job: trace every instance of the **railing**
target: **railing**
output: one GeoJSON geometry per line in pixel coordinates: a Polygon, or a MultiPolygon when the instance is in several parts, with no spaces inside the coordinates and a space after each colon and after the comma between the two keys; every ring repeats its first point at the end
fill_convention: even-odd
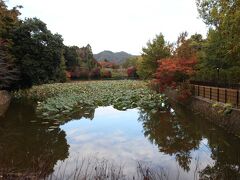
{"type": "Polygon", "coordinates": [[[193,88],[193,93],[195,96],[199,96],[205,98],[219,102],[225,103],[229,103],[233,105],[235,107],[240,107],[240,90],[238,89],[223,88],[217,87],[205,86],[192,84],[193,88]]]}

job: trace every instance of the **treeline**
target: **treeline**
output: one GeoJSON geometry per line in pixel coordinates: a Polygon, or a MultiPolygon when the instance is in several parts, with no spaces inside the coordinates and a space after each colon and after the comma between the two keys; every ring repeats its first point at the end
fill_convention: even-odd
{"type": "Polygon", "coordinates": [[[142,49],[143,52],[141,56],[130,59],[123,64],[127,67],[133,66],[136,67],[137,74],[144,79],[150,79],[154,78],[161,88],[168,86],[176,86],[176,83],[185,81],[189,79],[202,81],[228,83],[240,83],[240,32],[239,34],[240,26],[240,0],[229,1],[221,0],[197,0],[197,6],[200,16],[209,28],[206,39],[199,34],[195,34],[189,37],[186,31],[181,33],[175,43],[171,43],[167,42],[162,34],[156,36],[153,40],[148,42],[145,48],[142,49]]]}
{"type": "Polygon", "coordinates": [[[52,33],[47,28],[46,24],[37,18],[30,18],[23,20],[19,19],[20,11],[19,13],[20,6],[8,9],[3,0],[0,0],[0,89],[12,89],[29,87],[33,85],[38,84],[57,82],[64,82],[69,78],[93,78],[119,76],[125,76],[124,73],[129,77],[139,77],[142,79],[155,79],[158,85],[163,89],[167,86],[176,86],[177,83],[190,80],[210,81],[228,83],[240,83],[240,35],[239,31],[240,23],[240,0],[229,1],[221,0],[197,0],[197,6],[199,13],[203,20],[209,27],[208,33],[206,39],[199,34],[195,34],[189,37],[186,31],[181,33],[175,43],[171,43],[165,40],[163,34],[159,34],[142,49],[142,55],[137,57],[130,58],[121,65],[125,70],[113,70],[114,65],[107,62],[98,63],[94,58],[90,45],[80,48],[76,46],[69,47],[64,45],[61,35],[52,33]]]}
{"type": "Polygon", "coordinates": [[[56,82],[65,82],[68,77],[82,77],[86,78],[91,77],[99,77],[99,71],[97,62],[93,57],[92,49],[90,45],[81,48],[74,46],[69,47],[64,45],[62,36],[58,34],[54,34],[49,30],[47,28],[46,24],[37,18],[28,18],[24,20],[19,20],[21,6],[14,7],[13,9],[8,9],[4,1],[0,0],[0,89],[14,89],[30,87],[33,85],[56,82]]]}
{"type": "MultiPolygon", "coordinates": [[[[128,60],[123,63],[123,67],[126,68],[135,67],[137,75],[142,79],[153,79],[157,77],[157,73],[160,69],[166,71],[166,74],[170,74],[174,69],[179,71],[181,67],[177,67],[178,62],[195,62],[200,54],[203,48],[203,44],[205,40],[203,38],[201,34],[195,34],[189,37],[187,32],[182,32],[179,36],[176,43],[171,43],[166,41],[163,34],[156,35],[156,36],[153,40],[148,42],[146,46],[142,50],[142,54],[141,56],[129,58],[128,60]]],[[[180,77],[180,70],[179,74],[180,77]]]]}

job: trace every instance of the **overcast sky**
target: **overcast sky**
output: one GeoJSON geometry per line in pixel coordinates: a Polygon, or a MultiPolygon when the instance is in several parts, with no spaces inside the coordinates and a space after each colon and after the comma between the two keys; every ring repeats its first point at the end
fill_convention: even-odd
{"type": "Polygon", "coordinates": [[[198,16],[195,0],[69,0],[65,1],[61,0],[8,0],[9,7],[17,5],[22,5],[24,9],[20,9],[22,14],[21,18],[30,17],[36,17],[45,22],[50,30],[54,33],[58,33],[63,35],[65,45],[71,45],[84,46],[88,44],[92,46],[93,52],[97,53],[104,50],[110,50],[116,52],[121,51],[125,51],[136,55],[141,53],[142,46],[145,46],[147,41],[153,39],[155,35],[162,32],[166,39],[166,40],[171,42],[175,41],[181,32],[186,31],[190,34],[193,34],[197,32],[205,35],[207,30],[206,26],[198,16]]]}

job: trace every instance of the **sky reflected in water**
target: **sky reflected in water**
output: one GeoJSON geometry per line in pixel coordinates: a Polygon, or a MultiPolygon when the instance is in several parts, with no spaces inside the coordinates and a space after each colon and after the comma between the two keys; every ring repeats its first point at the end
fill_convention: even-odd
{"type": "MultiPolygon", "coordinates": [[[[210,177],[213,179],[240,179],[240,139],[229,134],[218,127],[185,110],[178,106],[166,108],[166,111],[148,112],[141,109],[131,109],[124,111],[117,110],[112,107],[100,107],[95,109],[88,107],[81,108],[73,114],[71,118],[64,121],[47,121],[40,118],[36,115],[34,104],[25,102],[13,102],[4,117],[0,119],[0,175],[7,175],[10,171],[12,175],[22,174],[33,175],[39,177],[47,177],[52,174],[58,179],[63,172],[66,175],[71,174],[78,165],[79,168],[82,162],[88,162],[87,159],[93,159],[99,161],[105,160],[114,165],[123,167],[123,173],[130,177],[136,174],[140,162],[142,167],[159,172],[163,172],[169,180],[178,178],[182,180],[202,179],[206,179],[210,177]]],[[[93,169],[96,165],[92,163],[93,169]]]]}
{"type": "MultiPolygon", "coordinates": [[[[71,170],[75,167],[74,163],[76,159],[92,156],[100,158],[105,158],[119,164],[124,165],[126,174],[132,174],[136,173],[137,161],[157,168],[160,167],[165,169],[169,174],[169,178],[175,178],[179,174],[180,179],[193,179],[194,175],[194,170],[196,167],[197,161],[199,161],[198,168],[201,169],[205,168],[207,164],[213,164],[213,161],[210,156],[211,152],[208,147],[208,140],[203,138],[198,149],[191,151],[191,156],[193,160],[190,166],[190,171],[188,172],[184,171],[177,163],[176,165],[175,155],[169,155],[159,151],[158,147],[150,142],[144,135],[144,131],[142,123],[139,120],[140,109],[133,109],[125,111],[119,111],[110,106],[108,107],[102,107],[95,109],[94,120],[83,118],[79,120],[73,120],[62,126],[60,128],[66,132],[67,143],[70,144],[68,164],[73,164],[67,167],[71,170]]],[[[58,165],[63,166],[59,162],[58,165]]]]}

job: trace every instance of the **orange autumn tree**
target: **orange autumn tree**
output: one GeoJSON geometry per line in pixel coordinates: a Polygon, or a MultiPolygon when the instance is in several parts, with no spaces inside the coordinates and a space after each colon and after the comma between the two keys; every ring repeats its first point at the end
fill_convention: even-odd
{"type": "Polygon", "coordinates": [[[187,58],[189,59],[180,58],[174,57],[176,58],[171,58],[163,59],[158,61],[158,66],[157,71],[155,74],[155,78],[153,82],[158,89],[159,92],[163,92],[166,88],[170,87],[171,88],[177,88],[180,83],[185,82],[194,74],[194,66],[195,66],[197,62],[195,57],[187,58]]]}

